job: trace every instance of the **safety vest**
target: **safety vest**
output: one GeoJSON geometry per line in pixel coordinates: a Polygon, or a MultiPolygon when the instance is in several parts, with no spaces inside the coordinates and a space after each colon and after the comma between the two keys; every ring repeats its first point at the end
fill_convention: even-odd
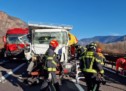
{"type": "MultiPolygon", "coordinates": [[[[100,62],[100,60],[98,60],[98,59],[94,57],[94,52],[88,51],[90,52],[86,52],[86,54],[82,57],[84,64],[83,72],[84,71],[85,72],[92,73],[96,73],[98,72],[94,69],[93,68],[94,61],[100,62]],[[88,66],[88,64],[89,64],[89,65],[88,66]]],[[[104,72],[104,70],[102,70],[99,72],[103,74],[104,72]]]]}
{"type": "Polygon", "coordinates": [[[104,60],[105,58],[102,53],[96,53],[99,55],[101,62],[100,60],[101,65],[104,65],[104,60]]]}

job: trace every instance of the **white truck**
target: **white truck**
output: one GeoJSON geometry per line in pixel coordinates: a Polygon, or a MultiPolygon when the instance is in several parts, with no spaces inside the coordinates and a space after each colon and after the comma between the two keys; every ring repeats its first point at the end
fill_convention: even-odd
{"type": "Polygon", "coordinates": [[[63,67],[70,70],[72,66],[72,64],[68,62],[69,58],[68,54],[69,52],[68,53],[69,49],[69,37],[68,32],[73,28],[70,26],[59,26],[49,25],[45,25],[41,24],[43,25],[35,24],[29,24],[29,28],[31,32],[30,34],[31,34],[30,50],[27,52],[25,52],[25,55],[27,59],[30,59],[32,56],[33,61],[35,58],[36,60],[35,55],[44,55],[49,47],[49,43],[52,39],[56,39],[59,43],[59,46],[55,49],[56,55],[57,53],[60,57],[60,62],[62,63],[63,67]]]}
{"type": "Polygon", "coordinates": [[[59,45],[55,51],[57,55],[58,54],[61,55],[61,59],[60,62],[68,62],[68,44],[69,42],[68,31],[72,29],[72,27],[57,26],[51,25],[43,25],[33,24],[29,24],[29,28],[31,29],[32,35],[32,48],[35,54],[45,54],[45,53],[49,47],[49,43],[52,39],[56,39],[59,43],[59,45]]]}

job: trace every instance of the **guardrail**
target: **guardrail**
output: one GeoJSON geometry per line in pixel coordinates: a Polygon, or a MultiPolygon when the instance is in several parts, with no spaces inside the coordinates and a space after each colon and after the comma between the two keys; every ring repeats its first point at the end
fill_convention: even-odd
{"type": "Polygon", "coordinates": [[[110,55],[105,55],[106,60],[105,63],[106,64],[110,64],[112,68],[116,65],[116,60],[122,56],[110,55]]]}

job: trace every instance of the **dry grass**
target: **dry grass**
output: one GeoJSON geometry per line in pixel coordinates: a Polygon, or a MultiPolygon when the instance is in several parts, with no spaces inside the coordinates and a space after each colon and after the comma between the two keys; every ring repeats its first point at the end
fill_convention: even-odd
{"type": "Polygon", "coordinates": [[[98,43],[98,45],[101,49],[102,47],[102,49],[105,53],[116,54],[126,54],[126,41],[122,41],[124,42],[119,42],[106,44],[98,43]]]}

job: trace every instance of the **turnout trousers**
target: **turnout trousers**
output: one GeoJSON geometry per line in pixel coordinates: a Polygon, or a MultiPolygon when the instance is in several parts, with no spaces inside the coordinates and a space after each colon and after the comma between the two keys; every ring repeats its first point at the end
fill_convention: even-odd
{"type": "Polygon", "coordinates": [[[84,72],[83,73],[85,77],[85,81],[87,86],[87,91],[99,91],[100,83],[96,81],[96,78],[97,74],[84,72]]]}
{"type": "Polygon", "coordinates": [[[48,79],[46,79],[44,80],[40,89],[40,91],[50,91],[50,89],[54,89],[51,91],[60,91],[59,88],[59,86],[58,81],[56,77],[56,73],[55,72],[51,72],[52,78],[50,82],[48,79]]]}

